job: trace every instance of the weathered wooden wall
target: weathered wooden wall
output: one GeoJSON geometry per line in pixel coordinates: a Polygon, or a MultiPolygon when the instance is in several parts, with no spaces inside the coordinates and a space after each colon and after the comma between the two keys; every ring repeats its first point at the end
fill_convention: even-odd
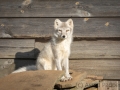
{"type": "Polygon", "coordinates": [[[12,0],[3,0],[5,1],[0,1],[0,17],[112,17],[120,16],[120,4],[119,0],[114,0],[116,1],[110,0],[77,0],[49,0],[30,0],[16,0],[18,1],[12,0]],[[26,2],[27,1],[29,2],[26,2]]]}
{"type": "Polygon", "coordinates": [[[16,0],[1,0],[0,3],[0,77],[1,77],[8,74],[15,68],[22,67],[20,66],[35,64],[35,60],[38,54],[46,42],[49,41],[51,35],[53,31],[53,23],[56,18],[58,18],[63,21],[65,21],[69,18],[72,18],[74,22],[75,27],[74,30],[74,41],[71,48],[72,50],[70,58],[70,68],[79,71],[86,71],[91,74],[99,75],[103,75],[104,79],[119,80],[120,80],[120,24],[120,1],[118,0],[49,0],[16,0]],[[27,3],[25,2],[28,1],[27,3]],[[15,62],[15,67],[14,65],[15,62]]]}

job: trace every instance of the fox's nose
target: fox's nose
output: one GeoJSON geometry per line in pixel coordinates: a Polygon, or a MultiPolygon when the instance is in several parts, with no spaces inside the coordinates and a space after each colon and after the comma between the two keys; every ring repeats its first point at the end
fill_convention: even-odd
{"type": "Polygon", "coordinates": [[[65,38],[65,35],[61,36],[64,38],[65,38]]]}

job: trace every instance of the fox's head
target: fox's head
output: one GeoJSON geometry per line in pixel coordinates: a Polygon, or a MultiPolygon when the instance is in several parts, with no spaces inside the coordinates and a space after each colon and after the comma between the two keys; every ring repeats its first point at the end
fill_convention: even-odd
{"type": "Polygon", "coordinates": [[[60,39],[65,39],[71,37],[73,33],[73,26],[74,28],[73,20],[71,19],[69,19],[65,22],[63,22],[58,19],[57,18],[54,22],[54,27],[55,31],[54,36],[60,39]]]}

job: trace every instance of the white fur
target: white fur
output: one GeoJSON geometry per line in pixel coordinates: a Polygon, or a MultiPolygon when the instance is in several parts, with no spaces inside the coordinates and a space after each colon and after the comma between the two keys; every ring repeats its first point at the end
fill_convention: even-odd
{"type": "MultiPolygon", "coordinates": [[[[72,19],[67,20],[66,22],[62,22],[58,19],[56,19],[54,23],[54,30],[55,28],[51,41],[47,43],[46,44],[44,48],[43,48],[37,59],[36,66],[38,70],[65,70],[65,74],[61,79],[61,81],[71,80],[72,78],[69,73],[69,59],[68,61],[70,54],[70,46],[72,42],[73,27],[74,27],[72,19]]],[[[25,67],[20,69],[16,71],[15,72],[27,71],[25,70],[27,70],[25,67]]],[[[30,66],[29,67],[30,69],[30,66]]]]}
{"type": "Polygon", "coordinates": [[[28,66],[22,67],[17,70],[11,73],[16,73],[21,72],[33,70],[37,70],[37,67],[35,65],[32,65],[28,66]]]}

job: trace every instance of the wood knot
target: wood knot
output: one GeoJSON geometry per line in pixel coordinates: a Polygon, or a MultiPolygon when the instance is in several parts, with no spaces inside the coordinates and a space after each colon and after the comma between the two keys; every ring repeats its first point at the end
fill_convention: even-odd
{"type": "Polygon", "coordinates": [[[109,26],[109,22],[107,22],[106,21],[105,26],[109,26]]]}
{"type": "Polygon", "coordinates": [[[0,25],[3,27],[6,25],[2,24],[0,25]]]}
{"type": "Polygon", "coordinates": [[[22,13],[24,13],[24,10],[19,11],[22,13]]]}
{"type": "Polygon", "coordinates": [[[79,5],[81,3],[77,2],[76,1],[75,5],[79,5]]]}

